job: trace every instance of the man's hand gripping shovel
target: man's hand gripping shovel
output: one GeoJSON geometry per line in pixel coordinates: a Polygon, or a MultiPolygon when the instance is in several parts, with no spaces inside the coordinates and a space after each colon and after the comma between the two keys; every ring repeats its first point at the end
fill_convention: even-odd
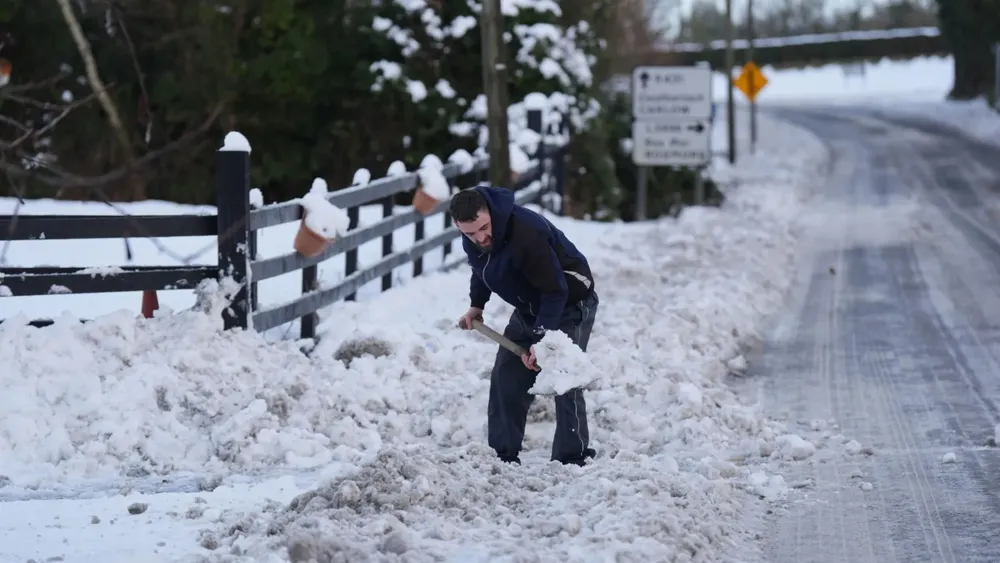
{"type": "MultiPolygon", "coordinates": [[[[472,328],[517,356],[518,358],[522,358],[530,352],[491,328],[478,319],[472,319],[472,328]]],[[[464,318],[459,321],[460,328],[466,329],[465,320],[464,318]]],[[[535,393],[541,395],[556,395],[555,391],[550,393],[535,393]]],[[[543,368],[535,362],[535,366],[539,371],[543,368]]]]}

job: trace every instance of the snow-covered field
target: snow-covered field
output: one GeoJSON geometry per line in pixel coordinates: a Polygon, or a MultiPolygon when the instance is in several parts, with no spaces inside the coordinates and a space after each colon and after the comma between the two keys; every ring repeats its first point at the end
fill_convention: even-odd
{"type": "MultiPolygon", "coordinates": [[[[741,524],[768,503],[780,503],[793,483],[782,478],[788,466],[816,456],[850,455],[858,445],[838,433],[835,421],[811,421],[812,433],[799,437],[725,384],[728,372],[740,373],[769,316],[781,308],[796,254],[797,222],[826,171],[827,153],[818,139],[763,114],[757,154],[743,152],[735,168],[717,162],[713,175],[727,186],[729,199],[721,209],[689,209],[679,218],[639,224],[599,224],[552,218],[591,257],[602,301],[588,354],[604,376],[587,395],[592,440],[599,456],[589,467],[565,467],[546,461],[554,423],[550,398],[539,398],[531,411],[523,467],[500,466],[485,445],[486,388],[495,345],[453,326],[467,305],[468,271],[424,276],[376,297],[377,282],[362,291],[358,302],[337,304],[324,313],[319,342],[308,357],[291,341],[271,341],[252,333],[223,333],[212,294],[204,294],[205,311],[182,311],[196,301],[193,293],[163,292],[159,298],[177,313],[152,320],[137,318],[139,295],[14,297],[0,299],[0,316],[58,316],[63,310],[96,319],[87,325],[67,320],[42,330],[0,323],[0,413],[0,562],[61,559],[74,562],[245,561],[725,561],[752,542],[741,524]]],[[[7,260],[17,264],[102,265],[125,262],[121,242],[71,247],[64,242],[11,243],[7,260]]],[[[295,224],[261,237],[261,255],[288,252],[295,224]]],[[[136,241],[136,263],[171,263],[152,246],[136,241]]],[[[487,306],[486,323],[500,329],[510,309],[495,298],[487,306]]],[[[35,203],[37,213],[76,213],[83,204],[35,203]]],[[[178,208],[149,202],[130,213],[175,213],[178,208]]],[[[343,274],[342,258],[323,265],[328,280],[343,274]]],[[[299,291],[294,275],[270,289],[278,300],[284,287],[299,291]]],[[[361,262],[378,259],[378,242],[361,251],[361,262]]],[[[716,119],[716,148],[724,148],[724,119],[716,119]]],[[[174,241],[180,253],[205,241],[174,241]]],[[[363,211],[362,223],[378,220],[378,210],[363,211]]]]}
{"type": "MultiPolygon", "coordinates": [[[[866,63],[864,74],[858,74],[858,66],[829,65],[803,69],[777,69],[767,66],[761,69],[770,81],[758,97],[759,108],[766,111],[769,107],[794,105],[849,106],[869,108],[892,114],[905,115],[949,125],[966,134],[994,144],[1000,144],[1000,113],[990,107],[984,99],[944,102],[952,86],[953,76],[953,58],[948,57],[921,57],[907,61],[894,61],[885,59],[877,63],[866,63]]],[[[712,92],[717,102],[723,102],[726,98],[727,83],[724,74],[716,74],[712,92]]],[[[739,105],[745,105],[747,99],[738,90],[734,96],[739,105]]]]}

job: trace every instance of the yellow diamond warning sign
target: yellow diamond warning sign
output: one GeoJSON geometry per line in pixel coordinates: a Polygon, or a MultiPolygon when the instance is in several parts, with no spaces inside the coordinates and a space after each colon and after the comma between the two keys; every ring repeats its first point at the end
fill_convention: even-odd
{"type": "Polygon", "coordinates": [[[760,91],[768,84],[768,80],[753,61],[749,61],[743,67],[739,75],[734,82],[734,86],[737,88],[751,101],[755,100],[760,91]]]}

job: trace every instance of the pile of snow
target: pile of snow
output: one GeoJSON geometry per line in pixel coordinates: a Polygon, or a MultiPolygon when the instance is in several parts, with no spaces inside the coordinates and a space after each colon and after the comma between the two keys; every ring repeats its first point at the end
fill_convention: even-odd
{"type": "MultiPolygon", "coordinates": [[[[41,330],[21,325],[25,317],[9,319],[0,325],[0,384],[6,389],[0,400],[6,423],[0,431],[0,482],[20,488],[131,476],[248,471],[276,465],[304,468],[316,467],[338,459],[357,461],[357,452],[380,445],[377,433],[362,433],[332,402],[337,400],[336,382],[326,374],[337,373],[336,366],[325,366],[307,358],[290,342],[265,344],[259,334],[222,331],[220,308],[216,305],[147,320],[127,312],[102,316],[85,325],[73,318],[58,319],[54,325],[41,330]]],[[[206,282],[206,291],[216,283],[206,282]]]]}
{"type": "MultiPolygon", "coordinates": [[[[501,465],[485,445],[485,410],[494,345],[455,327],[455,317],[465,309],[469,273],[423,277],[384,294],[376,305],[356,302],[336,304],[312,359],[332,358],[348,343],[366,339],[393,343],[376,354],[353,356],[346,371],[334,365],[327,377],[336,391],[330,401],[381,443],[375,458],[297,498],[277,514],[246,514],[210,531],[219,539],[218,560],[293,560],[440,561],[629,559],[662,561],[717,560],[728,545],[740,542],[740,513],[758,498],[780,503],[790,487],[779,474],[783,464],[798,463],[822,448],[761,413],[726,385],[726,363],[756,343],[766,316],[779,308],[792,275],[796,220],[804,195],[828,156],[815,137],[763,118],[771,134],[761,141],[757,158],[718,175],[742,180],[722,209],[688,209],[678,219],[646,224],[590,224],[555,218],[592,261],[602,305],[586,355],[602,377],[586,395],[592,445],[600,455],[585,468],[547,462],[554,422],[551,397],[537,397],[531,410],[521,466],[501,465]]],[[[485,311],[487,325],[502,326],[512,309],[493,298],[485,311]]]]}

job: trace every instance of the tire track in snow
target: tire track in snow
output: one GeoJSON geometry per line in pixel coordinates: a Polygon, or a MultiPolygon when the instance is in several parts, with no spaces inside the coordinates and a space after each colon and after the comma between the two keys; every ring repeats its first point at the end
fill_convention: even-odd
{"type": "MultiPolygon", "coordinates": [[[[764,357],[774,363],[765,370],[786,373],[795,383],[779,385],[773,380],[768,382],[765,394],[773,399],[772,404],[777,408],[793,406],[793,420],[829,419],[860,399],[860,391],[844,376],[846,359],[842,350],[833,345],[842,325],[838,311],[844,307],[844,277],[829,274],[830,267],[839,272],[844,270],[845,258],[842,241],[837,241],[833,249],[819,251],[807,261],[807,278],[799,281],[808,288],[803,309],[797,312],[799,320],[792,324],[795,335],[788,344],[789,355],[783,354],[779,345],[778,357],[764,357]]],[[[807,506],[794,502],[784,518],[779,518],[772,543],[783,547],[779,554],[771,546],[765,547],[766,560],[810,561],[824,553],[851,554],[851,559],[861,561],[889,559],[872,539],[884,535],[879,521],[856,517],[859,511],[864,512],[863,494],[859,489],[838,487],[856,471],[851,461],[825,455],[823,462],[798,469],[790,468],[786,476],[790,481],[813,481],[817,490],[809,496],[821,496],[824,500],[807,506]]],[[[872,172],[861,158],[840,158],[832,171],[839,185],[854,186],[872,172]]],[[[834,147],[835,152],[857,152],[857,147],[844,144],[834,147]]],[[[833,194],[833,199],[840,199],[842,194],[833,194]]],[[[856,413],[864,419],[865,413],[856,413]]]]}
{"type": "MultiPolygon", "coordinates": [[[[964,229],[964,237],[980,237],[971,256],[959,246],[932,253],[936,232],[926,232],[920,202],[943,188],[933,182],[915,182],[909,177],[921,170],[919,158],[936,162],[912,151],[913,142],[927,143],[927,137],[872,120],[858,121],[855,113],[834,115],[797,111],[787,116],[826,139],[838,160],[823,207],[847,208],[827,222],[819,247],[804,265],[812,274],[799,277],[809,285],[794,338],[768,346],[760,363],[761,394],[772,407],[789,409],[800,422],[832,416],[842,427],[843,434],[874,445],[874,456],[837,457],[821,448],[811,469],[800,473],[815,479],[815,488],[791,499],[786,511],[774,514],[763,542],[764,560],[772,562],[1000,561],[1000,546],[991,540],[1000,523],[1000,500],[984,479],[1000,461],[997,450],[979,447],[975,439],[996,421],[993,385],[984,385],[979,376],[996,373],[995,339],[981,333],[990,312],[1000,313],[996,251],[984,239],[997,239],[974,215],[948,216],[954,227],[946,223],[937,230],[964,229]],[[943,283],[930,271],[950,271],[957,263],[961,285],[943,283]],[[970,309],[975,286],[992,285],[986,302],[970,309]],[[959,464],[941,464],[942,454],[958,452],[959,464]],[[897,225],[890,221],[908,202],[912,208],[897,225]],[[862,491],[856,477],[873,482],[872,490],[862,491]],[[953,302],[945,315],[941,302],[953,302]],[[886,222],[881,232],[871,223],[886,222]],[[857,174],[843,174],[854,165],[857,174]],[[811,373],[801,373],[811,363],[811,373]]],[[[937,169],[937,180],[956,184],[965,178],[952,158],[949,169],[937,169]]],[[[935,154],[952,155],[958,147],[934,141],[935,154]]],[[[965,207],[980,197],[966,185],[965,207]]]]}

